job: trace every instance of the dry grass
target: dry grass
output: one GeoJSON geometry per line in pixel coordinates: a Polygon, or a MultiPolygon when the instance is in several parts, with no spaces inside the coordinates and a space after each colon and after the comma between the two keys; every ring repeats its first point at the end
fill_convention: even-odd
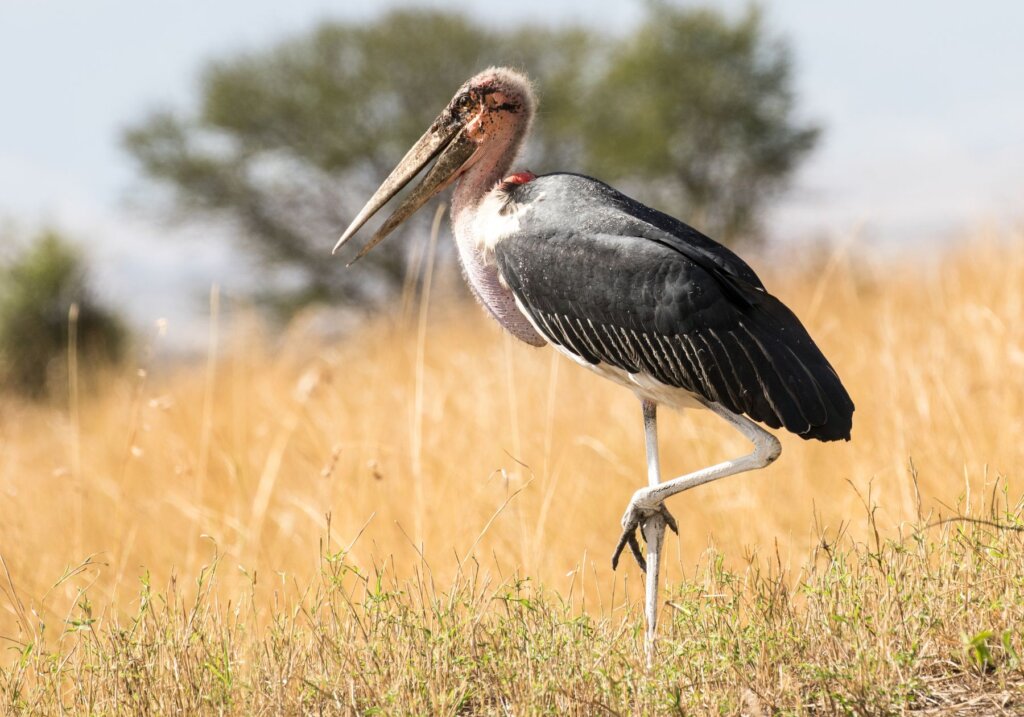
{"type": "MultiPolygon", "coordinates": [[[[959,511],[1017,521],[1024,407],[1024,244],[980,242],[922,268],[908,258],[877,267],[853,262],[842,252],[765,280],[803,318],[845,380],[858,405],[852,443],[821,445],[785,435],[782,458],[766,471],[708,486],[671,501],[682,530],[668,545],[665,663],[646,675],[638,647],[640,574],[633,566],[612,574],[608,561],[622,509],[644,480],[642,431],[636,399],[547,352],[514,344],[473,308],[435,302],[427,318],[415,302],[345,345],[318,349],[298,324],[273,350],[255,331],[232,331],[206,369],[163,372],[112,378],[80,396],[74,411],[0,401],[0,549],[10,576],[0,576],[0,633],[14,650],[0,662],[0,697],[6,709],[106,713],[205,709],[215,712],[439,713],[641,713],[682,711],[888,712],[972,703],[979,714],[1022,708],[1020,660],[1024,576],[1018,534],[983,526],[934,528],[910,539],[920,518],[959,511]]],[[[662,466],[674,475],[746,451],[743,440],[708,416],[662,414],[662,466]]]]}

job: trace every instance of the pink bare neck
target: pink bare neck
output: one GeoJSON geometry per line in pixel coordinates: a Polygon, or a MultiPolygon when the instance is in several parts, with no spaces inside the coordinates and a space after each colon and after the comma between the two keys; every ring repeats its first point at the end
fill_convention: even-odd
{"type": "MultiPolygon", "coordinates": [[[[518,154],[532,121],[532,109],[518,113],[498,111],[485,114],[480,121],[482,136],[478,157],[459,179],[454,193],[452,207],[452,219],[457,228],[466,216],[474,214],[484,197],[502,181],[518,154]]],[[[532,180],[532,173],[520,172],[509,178],[529,175],[532,180]]]]}

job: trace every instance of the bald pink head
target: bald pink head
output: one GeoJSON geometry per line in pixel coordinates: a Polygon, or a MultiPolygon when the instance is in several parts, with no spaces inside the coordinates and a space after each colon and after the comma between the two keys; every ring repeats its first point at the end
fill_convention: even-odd
{"type": "Polygon", "coordinates": [[[524,74],[508,67],[491,67],[479,73],[467,81],[456,94],[453,102],[458,101],[461,95],[467,94],[477,102],[485,105],[490,110],[532,114],[536,105],[536,98],[530,79],[524,74]]]}
{"type": "Polygon", "coordinates": [[[535,114],[537,101],[531,81],[525,74],[507,67],[491,67],[470,78],[456,93],[446,110],[464,122],[466,134],[479,148],[472,160],[464,167],[453,203],[453,216],[457,216],[465,207],[474,205],[503,178],[515,160],[535,114]]]}
{"type": "Polygon", "coordinates": [[[459,181],[453,202],[452,215],[457,220],[461,211],[480,202],[487,192],[495,188],[515,159],[532,121],[536,106],[536,98],[530,81],[523,73],[505,67],[493,67],[480,72],[465,83],[356,216],[336,244],[335,252],[343,245],[382,207],[430,163],[435,162],[422,181],[407,197],[405,202],[389,217],[356,257],[362,256],[437,193],[453,182],[459,181]]]}

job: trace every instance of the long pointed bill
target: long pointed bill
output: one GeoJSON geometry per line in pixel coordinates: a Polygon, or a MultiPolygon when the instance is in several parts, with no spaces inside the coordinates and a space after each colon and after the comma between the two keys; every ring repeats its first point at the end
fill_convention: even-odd
{"type": "Polygon", "coordinates": [[[334,247],[333,253],[337,252],[366,222],[403,188],[436,156],[441,155],[422,181],[390,216],[349,264],[350,265],[366,254],[404,221],[451,182],[477,149],[477,145],[460,130],[452,137],[452,133],[442,134],[430,129],[409,151],[355,218],[334,247]]]}

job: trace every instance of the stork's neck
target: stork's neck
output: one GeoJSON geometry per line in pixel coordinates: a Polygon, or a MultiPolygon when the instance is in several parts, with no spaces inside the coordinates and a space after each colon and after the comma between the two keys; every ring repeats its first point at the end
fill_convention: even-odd
{"type": "Polygon", "coordinates": [[[492,118],[485,119],[487,135],[479,150],[480,156],[460,178],[454,192],[452,207],[452,218],[457,237],[461,234],[460,227],[473,216],[485,197],[508,173],[519,152],[531,124],[533,111],[531,106],[518,113],[503,113],[492,118]]]}
{"type": "Polygon", "coordinates": [[[486,201],[508,172],[518,153],[530,125],[532,112],[506,116],[502,127],[496,121],[489,129],[487,138],[479,150],[480,156],[461,177],[455,189],[452,205],[452,223],[460,260],[466,278],[474,294],[498,322],[519,339],[536,346],[545,345],[545,340],[533,328],[529,321],[517,307],[514,296],[499,276],[492,253],[488,252],[488,245],[502,234],[489,219],[500,218],[498,208],[494,201],[486,201]]]}

